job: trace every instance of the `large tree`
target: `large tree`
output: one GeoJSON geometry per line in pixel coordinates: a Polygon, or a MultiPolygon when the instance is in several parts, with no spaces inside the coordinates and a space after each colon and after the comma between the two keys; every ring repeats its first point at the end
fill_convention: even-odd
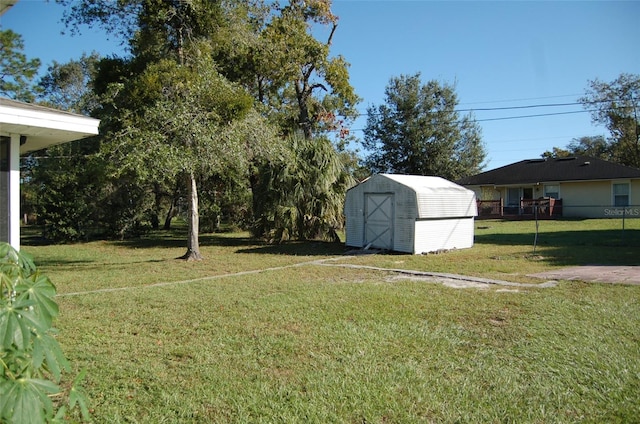
{"type": "MultiPolygon", "coordinates": [[[[301,132],[309,139],[341,128],[342,120],[353,118],[358,99],[348,81],[347,62],[341,57],[330,57],[329,48],[337,26],[337,18],[332,14],[328,0],[289,1],[282,6],[276,2],[249,1],[171,0],[162,1],[140,0],[121,0],[117,5],[107,2],[57,0],[70,5],[69,23],[99,23],[130,41],[131,58],[126,60],[110,59],[104,62],[97,87],[100,94],[116,101],[103,104],[103,126],[121,135],[129,124],[121,115],[123,110],[142,111],[160,103],[158,99],[131,100],[155,84],[139,85],[133,90],[130,81],[162,60],[171,60],[183,67],[202,58],[191,57],[194,53],[208,56],[219,75],[244,87],[256,100],[257,110],[271,122],[277,124],[282,136],[301,132]],[[321,42],[313,36],[321,27],[327,30],[321,42]]],[[[268,141],[270,130],[264,130],[263,136],[244,147],[250,160],[245,171],[233,170],[247,176],[255,195],[265,168],[276,163],[265,156],[268,149],[259,146],[261,141],[268,141]]],[[[218,171],[209,169],[210,177],[195,174],[190,187],[199,179],[210,181],[238,181],[227,174],[215,176],[218,171]]],[[[264,121],[259,122],[255,114],[250,114],[261,129],[265,128],[264,121]]],[[[219,121],[217,131],[224,131],[224,124],[219,121]]],[[[175,99],[173,108],[181,104],[181,99],[175,99]]],[[[282,143],[269,143],[278,149],[282,143]]],[[[156,121],[149,119],[140,123],[156,121]]],[[[254,205],[259,201],[254,197],[254,205]]]]}
{"type": "Polygon", "coordinates": [[[32,102],[35,98],[36,89],[33,83],[40,67],[40,59],[27,59],[27,56],[22,52],[24,49],[24,43],[21,35],[16,33],[9,29],[9,30],[0,31],[0,96],[4,96],[17,100],[28,102],[32,102]]]}
{"type": "Polygon", "coordinates": [[[22,36],[11,30],[0,30],[0,96],[8,97],[17,100],[30,102],[34,100],[36,90],[33,83],[40,66],[40,60],[36,58],[29,60],[23,52],[24,46],[22,36]]]}
{"type": "Polygon", "coordinates": [[[598,79],[589,81],[589,88],[585,91],[585,95],[579,100],[591,114],[593,123],[604,124],[611,134],[609,142],[612,154],[612,160],[619,163],[640,168],[640,75],[622,74],[612,82],[604,82],[598,79]]]}
{"type": "Polygon", "coordinates": [[[255,97],[260,111],[279,127],[289,151],[285,161],[271,160],[265,163],[255,162],[250,178],[253,195],[254,234],[274,240],[290,238],[316,238],[333,239],[336,231],[341,225],[341,216],[342,200],[336,193],[345,189],[340,184],[348,174],[347,163],[351,156],[330,143],[327,138],[330,132],[343,137],[348,134],[345,128],[357,114],[355,106],[359,99],[349,81],[348,64],[342,56],[330,56],[330,48],[338,27],[338,18],[331,12],[331,2],[327,0],[294,0],[283,4],[255,2],[252,7],[238,8],[225,15],[235,29],[224,38],[218,37],[216,47],[218,53],[216,60],[227,77],[242,84],[255,97]],[[317,170],[312,158],[323,157],[324,162],[338,160],[343,166],[326,170],[326,175],[317,170]],[[286,216],[292,217],[291,212],[298,211],[304,219],[283,219],[282,211],[288,211],[286,216]],[[294,185],[298,193],[304,192],[305,196],[297,196],[292,192],[294,185]],[[318,178],[335,184],[316,183],[318,178]],[[324,202],[323,207],[311,207],[320,202],[324,202]]]}
{"type": "Polygon", "coordinates": [[[343,56],[330,56],[330,49],[338,27],[338,17],[331,12],[331,2],[327,0],[294,0],[281,7],[276,3],[272,14],[263,15],[265,20],[258,30],[250,48],[244,81],[259,103],[279,125],[285,135],[290,151],[288,162],[274,162],[259,165],[251,181],[254,194],[254,233],[276,241],[291,238],[305,239],[312,238],[336,240],[336,231],[342,227],[342,208],[346,189],[354,183],[347,170],[349,155],[338,151],[327,137],[330,131],[345,136],[345,126],[358,115],[355,107],[359,99],[349,81],[348,64],[343,56]]]}
{"type": "Polygon", "coordinates": [[[224,16],[235,30],[215,39],[218,55],[216,59],[226,77],[240,83],[249,90],[262,107],[264,112],[269,114],[287,134],[302,133],[308,138],[339,128],[357,116],[356,104],[360,101],[349,81],[348,63],[342,55],[330,55],[331,44],[338,29],[338,17],[331,12],[331,0],[292,0],[287,2],[247,2],[224,16]]]}
{"type": "Polygon", "coordinates": [[[71,60],[66,63],[53,62],[48,68],[47,72],[38,82],[39,92],[38,103],[51,106],[59,109],[79,114],[91,115],[99,106],[98,100],[93,90],[92,86],[100,56],[96,51],[88,55],[84,53],[79,60],[71,60]]]}
{"type": "Polygon", "coordinates": [[[567,145],[565,149],[555,147],[550,151],[545,151],[541,156],[544,158],[554,158],[567,157],[575,155],[580,155],[593,157],[611,161],[613,158],[611,145],[604,136],[585,136],[583,137],[575,138],[567,145]]]}
{"type": "Polygon", "coordinates": [[[200,259],[199,242],[198,182],[212,174],[223,172],[233,164],[244,163],[239,156],[246,154],[245,143],[257,141],[247,133],[249,119],[255,130],[268,134],[262,122],[250,113],[252,100],[242,88],[232,84],[220,73],[214,60],[215,46],[212,42],[227,26],[224,13],[226,7],[234,8],[232,3],[203,0],[180,1],[124,0],[115,7],[112,3],[84,0],[77,2],[61,1],[70,5],[68,18],[70,23],[98,23],[129,40],[131,57],[119,60],[112,58],[103,63],[96,86],[104,102],[102,113],[109,140],[103,151],[121,166],[117,173],[128,172],[141,182],[149,183],[153,179],[163,183],[172,178],[186,183],[189,231],[185,259],[200,259]]]}
{"type": "Polygon", "coordinates": [[[150,181],[161,178],[180,179],[186,182],[189,231],[185,259],[201,259],[198,237],[199,229],[198,197],[197,182],[212,175],[224,175],[247,167],[247,159],[258,144],[265,144],[272,141],[267,125],[251,111],[252,100],[242,88],[232,84],[216,71],[215,66],[207,55],[198,56],[190,53],[191,59],[182,65],[171,60],[161,61],[147,67],[144,72],[127,84],[127,96],[130,100],[137,99],[138,106],[120,114],[120,130],[113,134],[113,140],[105,146],[109,155],[113,160],[114,170],[135,170],[141,181],[150,181]]]}
{"type": "MultiPolygon", "coordinates": [[[[24,176],[22,188],[24,210],[35,212],[46,237],[58,241],[66,241],[83,239],[89,236],[89,230],[98,224],[101,187],[104,181],[102,170],[105,166],[96,155],[99,149],[99,141],[96,137],[55,146],[30,154],[20,166],[24,176]]],[[[54,61],[38,84],[38,103],[74,113],[89,115],[93,112],[97,104],[90,86],[98,59],[97,53],[63,64],[54,61]]]]}
{"type": "Polygon", "coordinates": [[[486,154],[482,140],[480,128],[470,115],[463,116],[455,110],[458,102],[454,87],[432,80],[422,85],[419,73],[411,76],[392,77],[385,91],[386,99],[383,105],[369,107],[367,123],[364,132],[364,145],[370,153],[366,161],[372,172],[383,172],[425,175],[434,175],[454,180],[477,173],[482,169],[486,154]]]}

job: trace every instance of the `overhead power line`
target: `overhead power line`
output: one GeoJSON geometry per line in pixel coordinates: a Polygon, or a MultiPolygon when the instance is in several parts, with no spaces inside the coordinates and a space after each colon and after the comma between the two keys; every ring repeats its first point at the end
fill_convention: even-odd
{"type": "Polygon", "coordinates": [[[557,98],[575,97],[583,95],[583,93],[578,93],[576,94],[556,95],[552,96],[536,97],[528,98],[512,99],[498,100],[486,101],[470,102],[462,103],[459,105],[487,104],[496,103],[504,103],[515,102],[528,101],[548,99],[557,98]]]}
{"type": "MultiPolygon", "coordinates": [[[[496,111],[513,110],[530,109],[539,108],[562,107],[584,105],[584,103],[580,102],[570,102],[566,103],[556,103],[534,104],[515,106],[494,107],[482,108],[466,108],[454,109],[454,112],[477,112],[496,111]]],[[[590,105],[600,103],[609,103],[611,100],[599,100],[597,101],[589,102],[590,105]]],[[[357,116],[367,116],[370,114],[368,112],[364,113],[360,112],[357,116]]],[[[375,116],[380,113],[374,112],[375,116]]],[[[619,108],[624,108],[624,106],[619,106],[619,108]]],[[[572,113],[578,113],[577,111],[572,113]]]]}
{"type": "MultiPolygon", "coordinates": [[[[594,111],[592,110],[577,110],[573,111],[558,112],[548,113],[524,115],[510,116],[493,118],[475,119],[471,120],[471,122],[484,122],[505,120],[522,119],[528,118],[545,117],[552,116],[573,114],[584,113],[589,113],[594,111]]],[[[351,131],[361,131],[364,129],[360,128],[358,129],[351,129],[351,131]]],[[[463,121],[457,121],[459,123],[463,121]]]]}
{"type": "Polygon", "coordinates": [[[460,109],[456,109],[457,112],[490,111],[508,110],[529,109],[535,108],[556,107],[571,106],[580,105],[583,103],[575,102],[569,103],[562,103],[542,104],[515,106],[496,107],[488,108],[478,108],[460,109]]]}
{"type": "Polygon", "coordinates": [[[540,117],[551,116],[562,115],[582,113],[591,112],[586,110],[580,110],[578,111],[573,111],[559,112],[540,114],[524,115],[504,117],[494,118],[476,119],[472,121],[477,122],[485,122],[490,121],[507,120],[516,119],[529,118],[540,117]]]}

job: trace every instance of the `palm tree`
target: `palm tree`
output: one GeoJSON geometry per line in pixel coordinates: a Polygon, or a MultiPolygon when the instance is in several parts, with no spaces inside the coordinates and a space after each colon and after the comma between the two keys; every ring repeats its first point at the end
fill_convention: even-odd
{"type": "Polygon", "coordinates": [[[339,241],[337,230],[343,228],[343,207],[346,190],[355,184],[355,180],[347,171],[340,154],[327,138],[308,139],[301,134],[293,134],[288,139],[291,150],[290,156],[278,164],[272,164],[262,167],[258,184],[254,193],[256,210],[254,212],[256,219],[253,229],[253,235],[267,238],[271,241],[282,241],[292,239],[308,240],[313,239],[332,241],[339,241]]]}

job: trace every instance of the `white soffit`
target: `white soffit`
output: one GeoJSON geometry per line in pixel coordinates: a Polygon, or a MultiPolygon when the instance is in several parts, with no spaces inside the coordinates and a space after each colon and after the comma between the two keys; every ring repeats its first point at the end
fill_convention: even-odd
{"type": "Polygon", "coordinates": [[[5,99],[0,99],[0,135],[7,136],[18,134],[26,137],[26,142],[20,146],[20,154],[42,149],[50,146],[96,135],[98,134],[99,120],[92,118],[36,105],[5,99]]]}
{"type": "Polygon", "coordinates": [[[17,3],[18,0],[0,0],[0,15],[4,14],[7,10],[17,3]]]}

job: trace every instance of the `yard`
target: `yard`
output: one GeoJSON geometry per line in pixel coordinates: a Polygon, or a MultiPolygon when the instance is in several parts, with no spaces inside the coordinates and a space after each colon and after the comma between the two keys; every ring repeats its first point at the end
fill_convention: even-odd
{"type": "Polygon", "coordinates": [[[344,245],[312,242],[271,246],[256,242],[243,233],[211,234],[201,236],[203,263],[187,263],[173,259],[184,253],[184,234],[163,232],[135,241],[89,243],[63,246],[41,245],[36,238],[25,236],[23,247],[58,287],[61,315],[57,322],[60,343],[76,368],[89,371],[85,383],[96,422],[321,423],[510,422],[525,423],[572,422],[638,422],[640,406],[640,286],[562,281],[552,288],[493,286],[487,289],[454,289],[440,284],[397,278],[396,272],[336,266],[346,264],[461,274],[524,283],[543,283],[527,274],[581,264],[640,265],[640,219],[626,221],[622,232],[620,220],[542,221],[534,253],[535,221],[477,221],[474,248],[427,255],[382,254],[349,256],[344,245]]]}

